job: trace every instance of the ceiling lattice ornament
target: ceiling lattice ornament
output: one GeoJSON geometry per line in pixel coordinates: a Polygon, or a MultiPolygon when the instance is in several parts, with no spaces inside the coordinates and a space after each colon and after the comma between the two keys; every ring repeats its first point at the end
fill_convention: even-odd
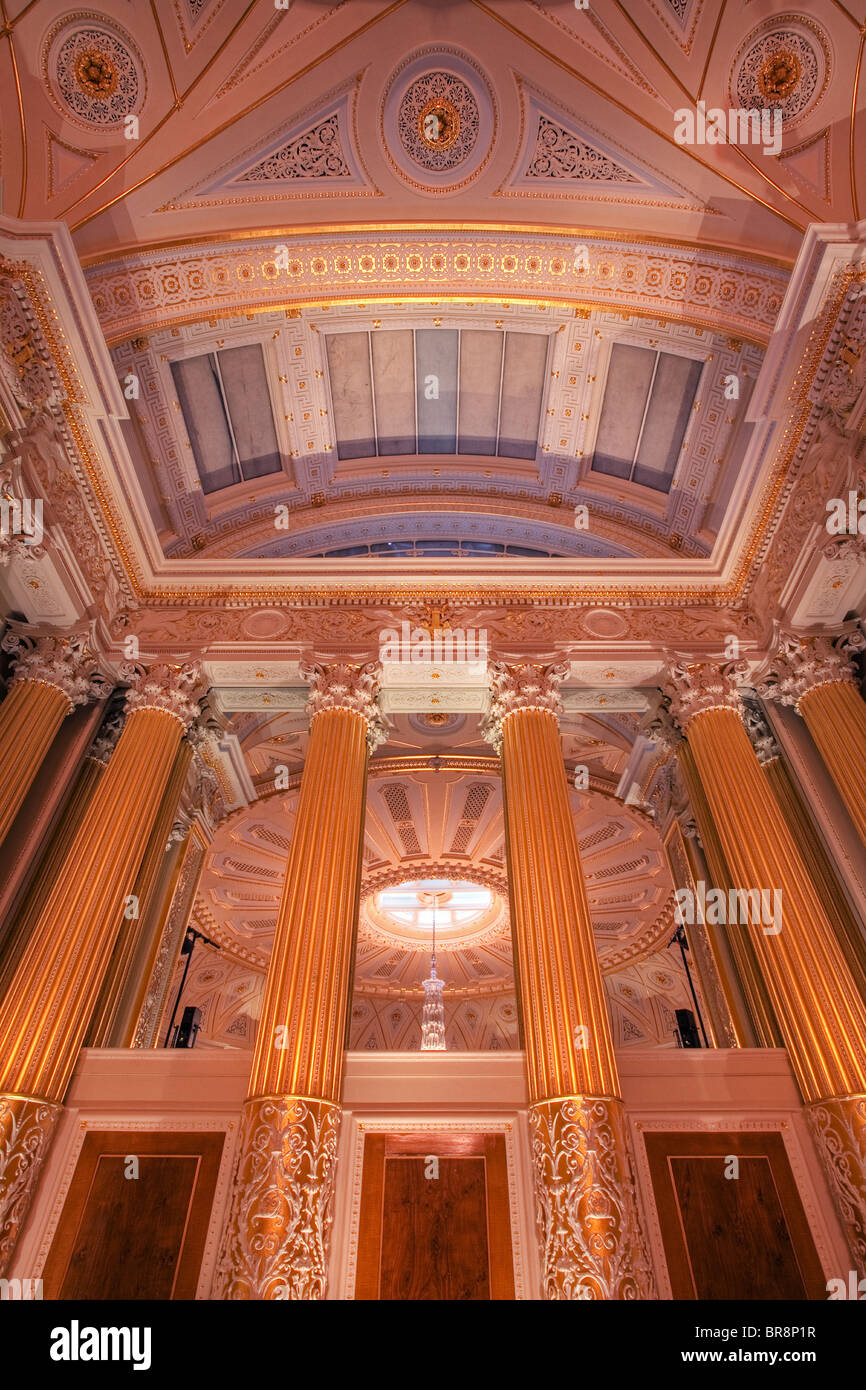
{"type": "MultiPolygon", "coordinates": [[[[585,113],[551,101],[524,78],[519,78],[521,132],[512,169],[495,196],[510,198],[576,198],[619,204],[623,201],[654,208],[701,209],[703,216],[716,216],[716,210],[701,196],[642,158],[638,160],[629,150],[615,143],[610,134],[588,120],[585,113]]],[[[589,279],[585,260],[593,257],[587,243],[581,278],[589,279]]],[[[574,243],[586,244],[582,234],[574,243]]]]}
{"type": "Polygon", "coordinates": [[[206,29],[210,26],[225,4],[225,0],[174,0],[174,8],[178,26],[186,52],[190,53],[195,45],[202,37],[206,29]]]}
{"type": "Polygon", "coordinates": [[[45,41],[42,62],[47,88],[60,111],[80,126],[90,130],[116,131],[130,114],[140,116],[146,97],[146,81],[143,59],[131,37],[117,26],[108,26],[103,15],[89,12],[70,21],[64,19],[50,31],[45,41]]]}
{"type": "Polygon", "coordinates": [[[380,112],[380,136],[386,157],[396,173],[418,191],[436,194],[455,192],[476,178],[488,163],[497,131],[498,117],[492,88],[479,66],[468,56],[454,49],[428,48],[408,57],[392,75],[385,89],[380,112]]]}
{"type": "Polygon", "coordinates": [[[355,136],[359,79],[356,75],[351,81],[323,96],[241,152],[171,198],[158,211],[165,212],[207,207],[245,206],[250,202],[269,202],[313,196],[376,197],[380,193],[369,178],[355,136]]]}
{"type": "Polygon", "coordinates": [[[541,112],[538,118],[536,139],[523,177],[538,179],[569,179],[577,182],[596,181],[636,184],[640,182],[632,172],[541,112]]]}
{"type": "Polygon", "coordinates": [[[658,17],[668,34],[674,39],[685,54],[690,54],[704,2],[704,0],[647,0],[648,5],[658,17]]]}
{"type": "Polygon", "coordinates": [[[342,149],[338,115],[334,113],[283,144],[240,176],[237,182],[250,183],[278,180],[352,178],[352,173],[342,149]]]}
{"type": "Polygon", "coordinates": [[[46,191],[48,198],[53,198],[62,192],[91,167],[98,157],[90,152],[76,147],[63,141],[46,128],[46,191]]]}
{"type": "Polygon", "coordinates": [[[742,109],[780,108],[785,126],[791,126],[809,116],[821,99],[829,81],[832,67],[830,46],[824,30],[808,17],[788,15],[773,16],[748,35],[741,47],[734,62],[729,87],[732,105],[742,109]]]}
{"type": "Polygon", "coordinates": [[[274,237],[189,245],[156,252],[140,252],[87,267],[86,277],[109,346],[140,333],[150,334],[176,324],[279,307],[291,318],[299,312],[290,305],[357,302],[360,282],[366,301],[413,297],[477,296],[596,305],[689,322],[753,342],[767,342],[780,309],[789,274],[782,267],[705,247],[699,254],[678,244],[586,235],[580,239],[587,246],[589,271],[581,271],[575,261],[575,236],[562,233],[524,235],[518,254],[511,234],[486,230],[471,233],[444,226],[433,235],[422,230],[392,234],[386,241],[375,231],[344,237],[283,234],[289,252],[287,269],[276,266],[274,237]]]}

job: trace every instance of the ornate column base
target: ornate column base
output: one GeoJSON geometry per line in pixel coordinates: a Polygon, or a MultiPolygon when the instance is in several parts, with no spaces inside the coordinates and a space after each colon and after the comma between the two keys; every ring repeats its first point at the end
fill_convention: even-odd
{"type": "Polygon", "coordinates": [[[836,1209],[844,1229],[851,1253],[860,1277],[866,1277],[866,1095],[840,1097],[818,1102],[806,1107],[806,1113],[836,1201],[836,1209]]]}
{"type": "Polygon", "coordinates": [[[568,1096],[537,1102],[529,1108],[535,1176],[537,1211],[543,1255],[543,1296],[550,1300],[648,1300],[656,1297],[652,1272],[645,1254],[639,1221],[623,1106],[619,1100],[586,1096],[568,1096]]]}
{"type": "Polygon", "coordinates": [[[232,1199],[215,1286],[215,1297],[227,1300],[315,1300],[324,1298],[327,1274],[327,1254],[338,1135],[342,1110],[336,1103],[291,1095],[255,1097],[244,1105],[232,1199]]]}
{"type": "Polygon", "coordinates": [[[11,1094],[0,1094],[0,1276],[7,1268],[37,1187],[40,1172],[63,1107],[55,1102],[11,1094]]]}

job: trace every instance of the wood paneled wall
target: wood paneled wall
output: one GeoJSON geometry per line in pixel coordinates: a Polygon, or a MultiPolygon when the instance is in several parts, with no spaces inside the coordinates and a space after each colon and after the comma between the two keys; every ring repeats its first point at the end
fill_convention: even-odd
{"type": "Polygon", "coordinates": [[[43,1275],[45,1298],[107,1300],[192,1299],[195,1295],[224,1140],[224,1134],[95,1132],[86,1135],[43,1275]]]}

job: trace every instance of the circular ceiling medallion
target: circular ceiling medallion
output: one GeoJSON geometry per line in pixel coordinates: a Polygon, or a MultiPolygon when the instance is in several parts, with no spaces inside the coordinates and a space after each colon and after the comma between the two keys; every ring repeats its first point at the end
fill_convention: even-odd
{"type": "Polygon", "coordinates": [[[99,128],[111,130],[121,125],[128,115],[139,115],[144,104],[146,85],[141,57],[131,38],[118,28],[108,27],[102,15],[88,13],[59,23],[49,32],[43,50],[43,72],[53,99],[64,114],[88,129],[99,128]]]}
{"type": "Polygon", "coordinates": [[[772,108],[781,110],[784,123],[789,126],[804,118],[819,102],[827,85],[831,66],[829,43],[817,24],[802,16],[775,16],[751,32],[742,44],[733,65],[729,86],[732,105],[744,110],[772,108]]]}
{"type": "Polygon", "coordinates": [[[428,736],[432,734],[437,735],[453,734],[466,723],[466,716],[462,714],[442,711],[433,711],[425,713],[413,713],[409,715],[409,724],[416,731],[428,736]]]}
{"type": "Polygon", "coordinates": [[[385,89],[381,110],[380,135],[388,160],[397,174],[419,191],[434,194],[456,191],[478,176],[488,161],[496,131],[496,109],[491,87],[481,70],[468,56],[451,49],[429,48],[406,59],[392,76],[385,89]]]}
{"type": "Polygon", "coordinates": [[[612,609],[598,609],[583,613],[580,618],[580,623],[585,632],[590,636],[602,639],[617,639],[625,636],[629,630],[629,625],[623,615],[612,609]]]}
{"type": "MultiPolygon", "coordinates": [[[[456,144],[461,131],[461,122],[458,109],[452,102],[444,98],[435,97],[425,102],[417,118],[418,132],[423,142],[429,149],[441,153],[451,148],[456,144]]],[[[404,98],[404,106],[408,99],[404,98]]]]}

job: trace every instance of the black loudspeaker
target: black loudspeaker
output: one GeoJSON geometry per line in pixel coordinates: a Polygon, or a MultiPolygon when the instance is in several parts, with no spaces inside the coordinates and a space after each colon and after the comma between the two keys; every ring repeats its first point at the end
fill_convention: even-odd
{"type": "Polygon", "coordinates": [[[175,1048],[190,1048],[194,1047],[197,1035],[201,1025],[201,1010],[193,1006],[188,1006],[184,1010],[174,1043],[175,1048]]]}
{"type": "Polygon", "coordinates": [[[700,1035],[698,1030],[694,1013],[687,1009],[676,1009],[677,1026],[681,1047],[686,1048],[697,1048],[701,1047],[700,1035]]]}

